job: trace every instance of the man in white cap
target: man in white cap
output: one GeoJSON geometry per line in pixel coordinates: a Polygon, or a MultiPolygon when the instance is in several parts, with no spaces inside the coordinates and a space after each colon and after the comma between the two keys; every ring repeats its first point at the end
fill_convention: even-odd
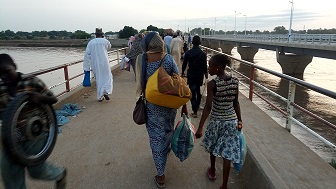
{"type": "Polygon", "coordinates": [[[96,81],[97,97],[98,101],[101,102],[105,99],[110,100],[109,96],[112,92],[113,88],[113,78],[110,67],[109,62],[108,55],[107,51],[111,48],[111,44],[108,40],[104,38],[104,34],[101,28],[96,28],[96,33],[95,31],[96,38],[91,40],[88,44],[86,48],[84,59],[83,66],[84,71],[90,71],[90,67],[92,69],[96,81]]]}

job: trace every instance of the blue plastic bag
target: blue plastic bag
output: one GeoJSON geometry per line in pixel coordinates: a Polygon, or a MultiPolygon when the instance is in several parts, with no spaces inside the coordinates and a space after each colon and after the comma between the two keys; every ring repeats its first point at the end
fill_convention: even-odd
{"type": "Polygon", "coordinates": [[[244,164],[247,152],[247,149],[245,136],[242,131],[239,131],[238,138],[239,136],[240,152],[240,162],[238,163],[233,163],[235,169],[238,174],[240,172],[243,165],[244,164]]]}
{"type": "Polygon", "coordinates": [[[90,87],[91,86],[90,75],[90,71],[84,71],[84,75],[83,84],[84,87],[90,87]]]}
{"type": "Polygon", "coordinates": [[[171,145],[171,147],[175,155],[179,158],[181,162],[188,158],[194,146],[195,136],[195,130],[189,119],[183,113],[182,120],[178,122],[175,128],[173,139],[171,145]]]}
{"type": "Polygon", "coordinates": [[[124,56],[121,60],[120,65],[120,70],[123,70],[130,71],[130,61],[126,61],[125,57],[124,56]]]}

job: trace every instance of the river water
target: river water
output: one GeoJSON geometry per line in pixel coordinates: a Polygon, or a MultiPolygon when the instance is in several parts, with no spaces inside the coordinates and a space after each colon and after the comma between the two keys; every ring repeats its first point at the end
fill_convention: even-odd
{"type": "MultiPolygon", "coordinates": [[[[47,47],[43,48],[29,47],[0,47],[0,53],[8,53],[14,58],[20,72],[27,73],[67,63],[69,63],[83,59],[85,48],[71,48],[47,47]]],[[[295,103],[306,108],[332,123],[336,124],[336,100],[316,93],[310,90],[297,86],[295,103]]],[[[333,60],[314,57],[312,62],[306,67],[303,79],[305,81],[332,91],[336,91],[336,78],[335,74],[336,66],[336,60],[333,60]]],[[[326,161],[330,162],[331,159],[336,159],[336,150],[328,147],[303,129],[301,127],[292,125],[292,134],[308,146],[326,161]]],[[[288,88],[288,82],[261,71],[260,70],[255,72],[255,80],[268,88],[287,98],[288,88]]],[[[300,112],[295,111],[294,117],[302,121],[312,129],[334,144],[336,144],[336,131],[314,120],[300,112]]],[[[259,49],[259,52],[255,55],[254,62],[258,65],[281,73],[281,67],[276,61],[276,55],[274,51],[259,49]]],[[[254,96],[253,102],[270,115],[275,120],[284,127],[285,125],[285,120],[281,114],[276,111],[266,103],[254,96]]],[[[48,86],[57,84],[54,81],[61,82],[63,79],[63,69],[51,75],[47,74],[39,76],[48,86]]],[[[249,67],[235,63],[231,66],[244,74],[249,76],[249,67]]],[[[82,73],[82,64],[70,67],[70,75],[82,73]]],[[[278,99],[270,97],[266,92],[260,91],[264,96],[268,96],[272,101],[282,106],[286,105],[278,99]]],[[[82,81],[81,77],[71,82],[70,86],[80,85],[82,81]]],[[[237,52],[236,47],[232,51],[232,56],[239,58],[241,57],[237,52]]],[[[64,85],[53,89],[54,93],[64,90],[64,85]]],[[[240,87],[244,95],[248,95],[248,90],[240,87]]]]}

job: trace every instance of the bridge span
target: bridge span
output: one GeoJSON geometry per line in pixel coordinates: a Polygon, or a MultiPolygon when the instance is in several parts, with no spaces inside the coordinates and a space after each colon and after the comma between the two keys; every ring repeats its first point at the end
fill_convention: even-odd
{"type": "Polygon", "coordinates": [[[309,63],[312,62],[313,57],[318,57],[332,59],[336,59],[336,35],[293,35],[291,40],[285,35],[272,35],[218,35],[202,36],[202,45],[215,49],[221,48],[222,52],[230,55],[232,50],[236,46],[238,52],[243,60],[253,62],[254,57],[259,48],[269,50],[276,51],[276,58],[281,67],[284,74],[302,78],[304,70],[309,63]]]}

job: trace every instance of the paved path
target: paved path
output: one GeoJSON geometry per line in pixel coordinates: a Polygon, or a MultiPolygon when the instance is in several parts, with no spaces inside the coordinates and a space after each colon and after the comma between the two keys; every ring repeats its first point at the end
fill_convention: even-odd
{"type": "MultiPolygon", "coordinates": [[[[149,145],[149,140],[145,125],[136,125],[132,119],[132,113],[136,99],[134,90],[135,85],[133,72],[122,71],[114,74],[114,89],[110,101],[97,102],[96,97],[96,92],[93,87],[87,89],[88,98],[83,97],[78,100],[79,107],[87,107],[76,117],[71,117],[70,122],[62,127],[62,132],[58,137],[55,149],[49,159],[50,162],[67,167],[68,171],[68,188],[77,189],[91,189],[95,188],[104,189],[131,189],[135,188],[144,189],[157,188],[153,179],[156,174],[154,163],[149,145]]],[[[172,152],[168,159],[166,170],[166,188],[182,189],[208,189],[219,188],[222,181],[222,159],[218,158],[217,171],[217,179],[215,182],[209,181],[206,175],[206,170],[209,165],[209,156],[200,145],[200,140],[197,140],[191,155],[188,159],[181,163],[172,152]]],[[[27,176],[27,189],[43,189],[54,188],[54,182],[37,181],[32,180],[27,176]]],[[[232,171],[229,185],[230,189],[241,189],[232,171]]],[[[191,121],[198,127],[199,118],[191,121]]]]}

